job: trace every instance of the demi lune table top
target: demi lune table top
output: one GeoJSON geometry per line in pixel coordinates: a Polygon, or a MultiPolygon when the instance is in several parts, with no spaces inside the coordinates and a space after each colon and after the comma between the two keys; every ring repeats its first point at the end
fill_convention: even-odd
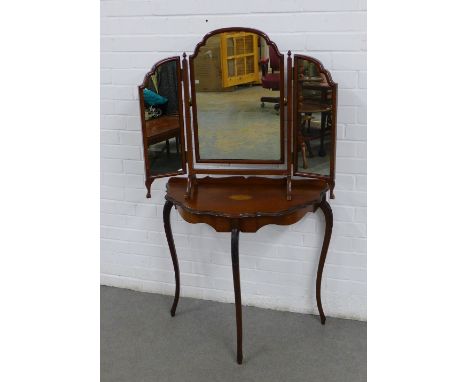
{"type": "Polygon", "coordinates": [[[288,201],[286,197],[286,183],[284,179],[273,178],[251,177],[234,176],[218,178],[208,177],[197,179],[190,198],[185,197],[187,182],[187,178],[170,178],[166,186],[167,190],[166,198],[190,213],[237,219],[266,216],[283,216],[300,209],[306,208],[320,203],[328,187],[327,183],[320,179],[292,180],[292,198],[288,201]]]}

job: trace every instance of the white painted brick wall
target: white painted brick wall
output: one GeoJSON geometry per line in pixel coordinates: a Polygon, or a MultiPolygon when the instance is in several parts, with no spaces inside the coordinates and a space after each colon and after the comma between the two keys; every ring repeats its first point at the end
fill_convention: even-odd
{"type": "MultiPolygon", "coordinates": [[[[174,276],[162,223],[165,179],[153,182],[152,200],[145,199],[144,178],[137,89],[144,75],[155,62],[167,56],[189,53],[207,32],[220,27],[243,26],[256,28],[267,33],[284,53],[289,49],[296,53],[309,54],[321,60],[339,84],[339,91],[336,199],[331,202],[336,221],[324,273],[322,294],[325,312],[331,316],[366,319],[366,13],[366,0],[310,0],[211,1],[124,0],[120,1],[101,1],[101,116],[101,190],[102,229],[101,280],[103,284],[145,291],[174,294],[174,276]]],[[[318,212],[289,227],[268,226],[253,234],[240,234],[240,257],[243,303],[275,309],[317,313],[315,298],[315,275],[324,229],[324,217],[318,212]]],[[[172,217],[173,230],[181,268],[181,295],[223,301],[233,301],[232,275],[230,265],[230,234],[217,233],[208,225],[192,225],[185,222],[173,210],[172,217]]]]}

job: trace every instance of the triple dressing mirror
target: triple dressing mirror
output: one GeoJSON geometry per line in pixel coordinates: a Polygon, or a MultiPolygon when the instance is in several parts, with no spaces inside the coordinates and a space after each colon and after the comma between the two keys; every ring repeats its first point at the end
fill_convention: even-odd
{"type": "Polygon", "coordinates": [[[333,197],[335,169],[336,116],[337,84],[333,82],[330,74],[317,59],[303,55],[282,54],[265,33],[251,28],[223,28],[209,33],[200,41],[187,61],[185,53],[181,57],[170,57],[155,64],[139,87],[146,179],[149,198],[151,183],[156,178],[188,173],[190,179],[196,179],[197,174],[275,175],[285,177],[289,185],[292,176],[326,179],[333,197]]]}

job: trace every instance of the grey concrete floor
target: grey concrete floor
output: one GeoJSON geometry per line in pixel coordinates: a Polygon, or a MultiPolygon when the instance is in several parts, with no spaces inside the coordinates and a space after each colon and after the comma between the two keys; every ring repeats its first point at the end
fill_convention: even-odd
{"type": "Polygon", "coordinates": [[[325,326],[321,325],[318,316],[290,313],[243,306],[244,364],[238,365],[235,360],[236,334],[234,305],[187,298],[180,299],[175,317],[171,317],[169,312],[173,297],[102,286],[101,291],[101,382],[132,382],[237,381],[275,382],[314,381],[354,382],[366,380],[366,322],[328,318],[325,326]]]}

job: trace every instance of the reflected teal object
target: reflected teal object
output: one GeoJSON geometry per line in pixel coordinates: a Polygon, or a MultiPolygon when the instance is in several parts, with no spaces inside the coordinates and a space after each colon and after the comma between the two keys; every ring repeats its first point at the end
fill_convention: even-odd
{"type": "Polygon", "coordinates": [[[168,99],[167,98],[156,93],[146,88],[143,91],[144,98],[144,102],[147,104],[151,106],[156,105],[162,105],[166,103],[167,103],[168,99]]]}

